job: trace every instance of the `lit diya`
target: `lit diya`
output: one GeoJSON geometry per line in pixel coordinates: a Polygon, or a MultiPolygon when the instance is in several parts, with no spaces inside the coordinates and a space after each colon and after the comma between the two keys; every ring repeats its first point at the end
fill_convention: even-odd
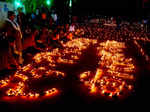
{"type": "Polygon", "coordinates": [[[17,97],[28,100],[38,100],[43,98],[52,97],[56,96],[62,92],[61,87],[60,88],[53,86],[53,84],[45,88],[41,88],[37,90],[31,85],[35,82],[40,82],[40,80],[47,79],[53,80],[59,83],[60,80],[64,80],[69,74],[66,72],[58,68],[58,66],[63,65],[67,65],[71,66],[79,63],[80,59],[83,54],[90,46],[94,46],[96,53],[96,58],[98,59],[96,71],[91,71],[89,70],[84,72],[79,75],[80,82],[82,83],[85,88],[88,88],[90,94],[99,94],[99,95],[111,98],[114,96],[119,96],[125,95],[121,93],[128,93],[133,90],[134,86],[133,85],[135,78],[135,66],[132,58],[125,56],[124,51],[126,47],[124,43],[115,41],[109,41],[99,43],[97,40],[93,39],[77,38],[79,39],[74,39],[66,43],[62,43],[63,49],[56,48],[51,51],[47,51],[38,53],[33,57],[33,61],[29,64],[16,71],[14,75],[4,79],[0,80],[0,90],[2,91],[2,95],[4,100],[13,98],[17,97]]]}

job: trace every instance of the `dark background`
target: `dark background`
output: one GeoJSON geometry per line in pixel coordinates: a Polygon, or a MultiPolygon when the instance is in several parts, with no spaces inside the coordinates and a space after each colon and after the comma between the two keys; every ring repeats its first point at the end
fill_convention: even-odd
{"type": "MultiPolygon", "coordinates": [[[[100,109],[97,111],[102,111],[102,108],[108,108],[112,109],[111,107],[121,108],[120,112],[121,111],[125,109],[129,110],[132,108],[136,109],[140,108],[145,109],[145,106],[149,105],[150,97],[149,87],[149,83],[150,75],[149,76],[150,70],[149,72],[150,63],[146,66],[144,61],[139,59],[139,60],[142,71],[138,74],[142,74],[141,75],[139,79],[137,84],[136,82],[136,88],[135,94],[134,94],[129,97],[124,101],[120,103],[112,102],[108,102],[97,100],[99,101],[95,100],[93,102],[89,100],[89,102],[87,101],[79,95],[76,94],[71,90],[60,99],[58,99],[59,103],[56,103],[56,107],[59,108],[60,105],[63,105],[66,109],[67,110],[69,104],[73,106],[72,110],[74,109],[78,109],[79,112],[81,110],[77,108],[80,106],[78,105],[82,105],[87,104],[83,108],[87,109],[89,107],[97,107],[94,109],[100,109]],[[88,106],[88,104],[92,104],[93,105],[88,106]]],[[[142,4],[142,0],[90,0],[92,1],[86,0],[76,0],[76,3],[73,4],[73,14],[76,15],[93,14],[91,13],[106,15],[114,15],[133,16],[139,16],[148,15],[150,10],[149,9],[149,2],[145,3],[145,5],[142,4]]],[[[35,102],[34,102],[30,104],[29,110],[33,110],[33,108],[42,112],[44,110],[42,109],[48,110],[50,111],[52,106],[49,104],[51,104],[51,100],[43,103],[35,102]]],[[[6,103],[6,104],[2,102],[2,105],[0,102],[0,108],[7,109],[11,111],[16,110],[20,107],[20,112],[27,108],[27,105],[22,105],[22,108],[20,105],[22,104],[16,104],[10,105],[6,103]]],[[[58,10],[58,11],[63,12],[66,6],[66,0],[55,0],[55,5],[58,10]]],[[[132,51],[137,51],[135,50],[134,50],[132,51]]],[[[56,101],[56,99],[53,100],[56,101]]]]}
{"type": "MultiPolygon", "coordinates": [[[[136,16],[149,15],[150,4],[150,0],[144,1],[146,0],[73,0],[72,12],[74,15],[94,13],[98,14],[107,15],[114,15],[131,16],[136,16]]],[[[67,4],[69,0],[55,0],[55,5],[58,9],[62,9],[60,10],[61,12],[64,7],[68,7],[67,4]]]]}

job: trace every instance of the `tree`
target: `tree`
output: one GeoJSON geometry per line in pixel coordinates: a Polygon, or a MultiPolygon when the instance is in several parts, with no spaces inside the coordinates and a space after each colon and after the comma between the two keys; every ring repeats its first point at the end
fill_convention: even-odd
{"type": "Polygon", "coordinates": [[[21,4],[23,7],[23,4],[27,13],[35,12],[36,10],[36,8],[38,8],[42,6],[42,5],[49,8],[53,5],[53,0],[6,0],[6,2],[9,2],[13,4],[17,7],[18,6],[14,4],[17,3],[19,6],[19,3],[21,8],[21,4]]]}

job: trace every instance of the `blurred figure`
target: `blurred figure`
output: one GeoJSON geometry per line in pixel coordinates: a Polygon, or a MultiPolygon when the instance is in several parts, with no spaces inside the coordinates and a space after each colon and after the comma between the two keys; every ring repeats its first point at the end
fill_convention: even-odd
{"type": "Polygon", "coordinates": [[[12,30],[12,32],[10,32],[10,37],[8,38],[14,38],[13,46],[13,50],[15,58],[18,64],[21,64],[19,65],[23,64],[22,53],[22,35],[20,27],[16,21],[15,22],[15,17],[16,17],[15,13],[11,11],[9,11],[8,14],[8,18],[6,19],[6,23],[10,25],[8,25],[9,27],[6,26],[7,31],[12,30]]]}
{"type": "Polygon", "coordinates": [[[55,48],[62,48],[62,46],[60,40],[60,35],[58,31],[57,31],[55,32],[54,33],[54,34],[52,38],[52,47],[55,48]]]}
{"type": "Polygon", "coordinates": [[[33,47],[36,48],[36,44],[35,39],[36,37],[39,33],[40,32],[36,29],[35,28],[32,32],[34,33],[31,33],[31,32],[27,35],[26,36],[24,39],[23,46],[23,50],[25,50],[29,48],[29,47],[33,47]]]}
{"type": "Polygon", "coordinates": [[[41,22],[40,26],[45,27],[43,26],[47,25],[47,16],[46,12],[42,12],[41,15],[41,22]]]}
{"type": "Polygon", "coordinates": [[[73,36],[71,32],[67,35],[67,39],[70,40],[74,39],[73,38],[73,36]]]}
{"type": "Polygon", "coordinates": [[[48,29],[45,27],[43,27],[41,33],[40,31],[39,36],[36,41],[37,41],[37,47],[44,49],[48,47],[48,29]]]}
{"type": "Polygon", "coordinates": [[[74,32],[75,30],[75,25],[72,23],[69,28],[69,30],[70,32],[74,32]]]}
{"type": "Polygon", "coordinates": [[[14,12],[10,11],[8,11],[8,17],[5,21],[1,29],[1,33],[2,32],[4,33],[4,37],[5,39],[3,40],[3,44],[1,44],[1,60],[0,65],[1,63],[1,69],[5,68],[9,68],[8,69],[12,67],[13,66],[14,68],[14,66],[18,68],[20,63],[21,65],[22,63],[22,57],[21,59],[22,55],[21,50],[22,50],[21,37],[22,37],[20,28],[18,24],[14,21],[15,17],[15,16],[14,12]]]}
{"type": "Polygon", "coordinates": [[[10,51],[9,47],[8,38],[6,36],[6,35],[3,30],[3,27],[1,27],[0,30],[0,70],[8,69],[9,67],[9,60],[12,56],[11,55],[10,53],[9,55],[10,51]],[[10,58],[9,57],[10,55],[10,58]]]}
{"type": "Polygon", "coordinates": [[[18,10],[17,21],[20,26],[21,30],[24,30],[25,29],[25,25],[23,24],[27,23],[25,17],[25,15],[22,10],[24,9],[20,8],[18,10]]]}
{"type": "Polygon", "coordinates": [[[16,15],[14,14],[15,13],[10,11],[10,17],[8,14],[8,18],[7,21],[10,22],[14,29],[15,36],[14,34],[15,39],[14,44],[14,54],[16,59],[18,63],[18,64],[22,65],[23,64],[22,51],[23,50],[22,45],[22,34],[21,29],[17,22],[15,20],[16,15]],[[12,17],[11,15],[12,12],[12,17]]]}

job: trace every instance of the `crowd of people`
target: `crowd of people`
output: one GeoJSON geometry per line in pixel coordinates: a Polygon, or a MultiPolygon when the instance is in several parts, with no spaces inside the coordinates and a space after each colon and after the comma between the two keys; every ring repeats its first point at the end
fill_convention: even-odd
{"type": "Polygon", "coordinates": [[[86,38],[104,40],[128,41],[137,38],[144,38],[148,39],[149,37],[149,33],[143,28],[145,27],[139,26],[137,28],[137,24],[133,24],[128,22],[123,22],[123,21],[118,24],[116,19],[116,26],[108,26],[104,24],[107,20],[103,20],[103,22],[95,23],[80,23],[76,22],[69,24],[70,23],[61,24],[51,16],[47,16],[46,13],[41,13],[41,18],[36,18],[34,14],[34,13],[29,16],[31,17],[29,17],[21,12],[19,12],[17,18],[17,22],[13,21],[15,20],[15,13],[11,11],[8,12],[8,17],[5,22],[3,26],[0,30],[1,30],[0,41],[0,70],[7,69],[18,68],[22,66],[24,64],[23,60],[23,53],[27,51],[29,48],[33,48],[37,50],[42,51],[47,49],[60,48],[62,47],[62,43],[64,43],[75,38],[86,38]]]}

